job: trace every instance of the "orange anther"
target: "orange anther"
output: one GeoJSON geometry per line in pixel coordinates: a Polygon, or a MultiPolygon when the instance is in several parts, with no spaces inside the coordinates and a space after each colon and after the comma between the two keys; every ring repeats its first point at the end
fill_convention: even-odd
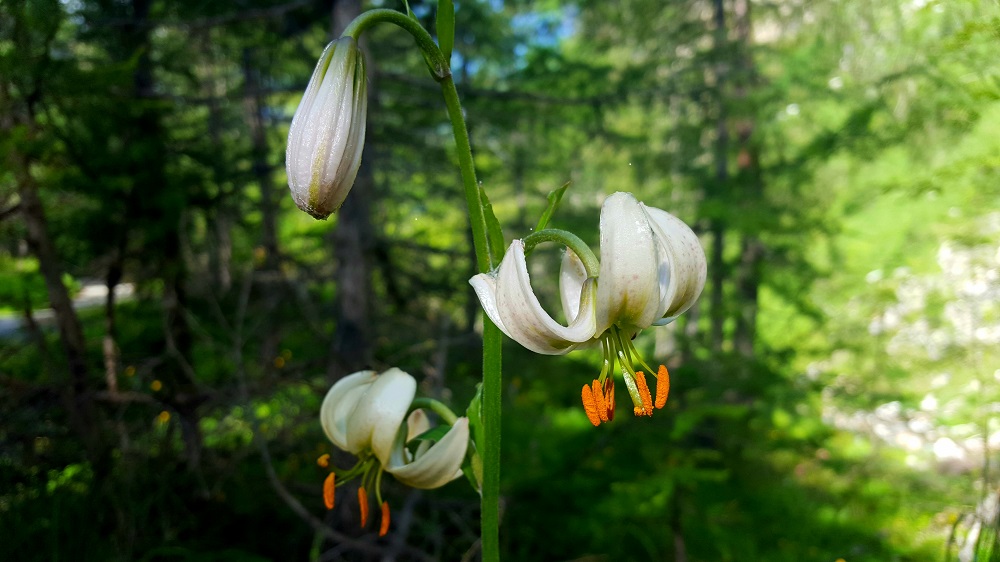
{"type": "Polygon", "coordinates": [[[641,408],[637,406],[634,409],[635,415],[640,415],[651,416],[653,409],[653,401],[644,375],[642,371],[637,371],[635,377],[642,404],[641,408]]]}
{"type": "Polygon", "coordinates": [[[364,487],[360,487],[358,490],[358,500],[360,508],[360,517],[361,519],[360,524],[362,528],[366,527],[369,507],[367,493],[364,487]]]}
{"type": "Polygon", "coordinates": [[[594,427],[601,425],[601,418],[598,413],[598,409],[594,393],[590,385],[584,385],[582,389],[582,400],[586,415],[594,427]]]}
{"type": "Polygon", "coordinates": [[[605,422],[609,421],[607,415],[607,403],[600,383],[596,378],[592,383],[592,393],[595,399],[596,409],[601,421],[605,422]]]}
{"type": "Polygon", "coordinates": [[[604,393],[607,410],[608,421],[612,421],[614,419],[615,403],[615,391],[613,377],[609,376],[605,379],[604,388],[604,393]]]}
{"type": "Polygon", "coordinates": [[[658,409],[663,408],[667,401],[670,387],[669,373],[664,365],[660,365],[657,376],[655,406],[658,409]]]}
{"type": "Polygon", "coordinates": [[[330,454],[324,454],[317,458],[317,465],[322,468],[329,468],[330,454]]]}
{"type": "Polygon", "coordinates": [[[386,535],[388,531],[390,523],[390,512],[389,508],[388,503],[384,501],[381,507],[382,514],[379,535],[381,537],[386,535]]]}
{"type": "Polygon", "coordinates": [[[334,505],[335,489],[335,474],[331,472],[324,481],[323,486],[323,497],[325,506],[329,510],[333,509],[334,505]]]}

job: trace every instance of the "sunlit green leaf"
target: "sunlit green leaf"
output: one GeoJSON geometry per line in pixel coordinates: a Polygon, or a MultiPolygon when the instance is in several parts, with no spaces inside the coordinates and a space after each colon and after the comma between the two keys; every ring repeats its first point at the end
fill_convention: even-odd
{"type": "Polygon", "coordinates": [[[567,182],[560,187],[548,193],[547,197],[548,203],[534,230],[536,232],[540,231],[546,228],[571,182],[567,182]]]}
{"type": "Polygon", "coordinates": [[[450,61],[454,44],[455,32],[455,10],[453,0],[438,0],[436,28],[439,46],[443,54],[446,61],[450,61]]]}

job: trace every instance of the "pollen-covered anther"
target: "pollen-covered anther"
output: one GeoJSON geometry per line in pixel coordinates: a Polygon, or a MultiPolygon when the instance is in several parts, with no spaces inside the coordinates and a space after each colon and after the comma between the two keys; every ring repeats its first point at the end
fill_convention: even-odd
{"type": "Polygon", "coordinates": [[[660,365],[658,370],[656,386],[655,408],[660,409],[664,407],[667,401],[670,388],[670,380],[668,371],[664,365],[660,365]]]}
{"type": "Polygon", "coordinates": [[[360,524],[362,528],[366,527],[369,507],[368,502],[367,492],[364,487],[359,487],[358,492],[358,499],[360,510],[360,524]]]}
{"type": "Polygon", "coordinates": [[[582,401],[587,417],[595,428],[602,422],[600,414],[598,412],[598,407],[594,392],[591,385],[584,385],[582,389],[582,401]]]}
{"type": "Polygon", "coordinates": [[[324,481],[323,486],[323,498],[325,506],[328,510],[332,510],[334,506],[335,490],[335,474],[331,472],[324,481]]]}
{"type": "Polygon", "coordinates": [[[611,421],[614,419],[615,403],[615,393],[613,377],[610,376],[605,379],[604,386],[604,396],[607,409],[607,421],[611,421]]]}
{"type": "Polygon", "coordinates": [[[388,504],[386,501],[383,501],[381,507],[381,518],[379,534],[380,537],[384,536],[387,534],[390,524],[390,512],[388,504]]]}
{"type": "Polygon", "coordinates": [[[634,408],[634,414],[637,416],[651,416],[653,411],[653,402],[643,371],[637,371],[635,377],[637,386],[642,403],[641,407],[636,405],[634,408]]]}
{"type": "Polygon", "coordinates": [[[329,468],[330,454],[324,454],[318,457],[316,461],[318,466],[322,468],[329,468]]]}
{"type": "Polygon", "coordinates": [[[592,383],[592,391],[595,400],[597,412],[602,422],[606,422],[609,421],[607,411],[608,411],[606,399],[602,386],[599,380],[595,379],[592,383]]]}

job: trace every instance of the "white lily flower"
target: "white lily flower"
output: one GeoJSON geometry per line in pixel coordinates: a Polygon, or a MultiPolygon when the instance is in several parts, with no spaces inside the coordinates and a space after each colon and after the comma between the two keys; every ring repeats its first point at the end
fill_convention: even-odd
{"type": "Polygon", "coordinates": [[[328,44],[319,60],[290,126],[286,151],[286,172],[293,199],[299,208],[316,218],[323,219],[340,208],[354,183],[360,166],[367,120],[367,84],[363,57],[354,38],[347,35],[328,44]]]}
{"type": "MultiPolygon", "coordinates": [[[[589,419],[596,425],[613,414],[613,383],[605,384],[616,361],[621,364],[623,376],[639,415],[651,415],[653,406],[643,372],[635,370],[633,361],[645,366],[630,341],[637,332],[652,325],[661,325],[671,322],[694,304],[703,289],[707,274],[706,258],[697,236],[685,223],[663,210],[646,206],[627,193],[619,192],[608,197],[602,208],[600,220],[600,267],[596,280],[588,274],[579,258],[569,249],[564,257],[560,274],[560,297],[568,325],[559,324],[541,306],[530,284],[522,241],[515,239],[496,271],[477,275],[470,280],[487,315],[507,335],[528,349],[543,354],[564,354],[587,342],[600,340],[605,352],[605,363],[601,377],[582,391],[589,419]]],[[[662,381],[657,390],[656,408],[666,401],[667,381],[662,381]]],[[[658,380],[668,378],[662,365],[655,376],[658,380]]]]}
{"type": "MultiPolygon", "coordinates": [[[[332,509],[338,475],[342,483],[360,474],[363,484],[358,493],[363,527],[366,523],[368,510],[367,489],[373,487],[378,501],[382,507],[381,536],[388,531],[389,513],[388,503],[382,501],[380,488],[381,472],[389,472],[403,484],[422,489],[438,488],[460,476],[469,440],[469,419],[459,417],[440,440],[432,444],[428,441],[421,441],[413,454],[407,447],[408,443],[430,429],[430,423],[422,410],[415,410],[406,417],[415,400],[416,382],[412,376],[396,368],[392,368],[379,375],[372,371],[362,371],[346,376],[333,385],[324,399],[320,411],[321,424],[327,436],[335,446],[359,457],[359,462],[351,470],[331,472],[324,484],[324,499],[328,509],[332,509]]],[[[329,454],[318,459],[321,466],[329,467],[329,454]]]]}

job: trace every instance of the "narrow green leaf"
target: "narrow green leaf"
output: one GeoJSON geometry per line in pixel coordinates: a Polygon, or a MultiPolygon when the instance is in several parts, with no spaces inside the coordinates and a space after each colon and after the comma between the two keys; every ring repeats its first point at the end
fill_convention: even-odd
{"type": "Polygon", "coordinates": [[[559,188],[550,192],[547,196],[548,204],[539,221],[534,231],[537,232],[546,228],[551,218],[558,206],[566,190],[568,189],[570,182],[568,181],[559,188]]]}
{"type": "Polygon", "coordinates": [[[408,2],[408,0],[403,0],[406,10],[407,16],[414,20],[418,20],[417,19],[415,15],[412,11],[408,2]]]}
{"type": "Polygon", "coordinates": [[[483,386],[480,382],[476,388],[476,392],[469,405],[466,411],[466,416],[469,420],[470,432],[473,442],[482,446],[485,438],[483,431],[482,414],[482,400],[483,386]]]}
{"type": "Polygon", "coordinates": [[[446,60],[451,60],[451,56],[454,44],[455,28],[455,14],[453,0],[439,0],[438,4],[436,28],[439,46],[446,60]]]}
{"type": "Polygon", "coordinates": [[[475,489],[481,493],[483,477],[483,461],[478,449],[485,444],[485,434],[482,416],[482,401],[483,383],[478,383],[476,393],[472,399],[466,411],[470,426],[471,442],[467,453],[468,463],[464,463],[462,470],[466,477],[475,489]]]}
{"type": "Polygon", "coordinates": [[[481,494],[483,475],[483,462],[481,456],[476,448],[474,443],[470,443],[467,452],[467,458],[469,462],[463,464],[462,469],[463,473],[475,490],[481,494]]]}
{"type": "Polygon", "coordinates": [[[492,264],[494,267],[499,264],[505,252],[505,244],[501,226],[494,213],[490,202],[481,184],[480,186],[480,197],[486,223],[487,237],[487,242],[492,264]]]}

